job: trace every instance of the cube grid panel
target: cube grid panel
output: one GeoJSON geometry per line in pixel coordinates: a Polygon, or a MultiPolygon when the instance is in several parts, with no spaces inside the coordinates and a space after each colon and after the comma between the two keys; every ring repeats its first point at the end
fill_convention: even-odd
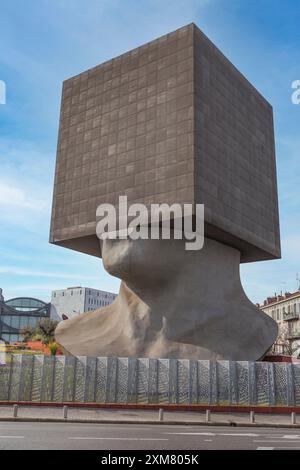
{"type": "Polygon", "coordinates": [[[103,202],[117,205],[119,195],[127,195],[129,203],[141,202],[148,206],[152,203],[205,203],[206,235],[241,250],[243,262],[280,257],[278,210],[272,107],[194,24],[190,24],[65,81],[63,86],[50,241],[90,254],[101,256],[95,233],[96,227],[96,207],[103,202]]]}

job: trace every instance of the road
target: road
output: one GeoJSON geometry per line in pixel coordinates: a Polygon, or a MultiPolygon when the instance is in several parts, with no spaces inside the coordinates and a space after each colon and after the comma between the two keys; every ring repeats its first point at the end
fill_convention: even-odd
{"type": "Polygon", "coordinates": [[[189,426],[171,425],[105,424],[47,423],[0,422],[0,450],[11,449],[30,450],[47,449],[52,450],[56,449],[105,450],[131,450],[135,449],[150,450],[164,450],[239,449],[259,449],[263,450],[282,449],[300,449],[300,430],[284,428],[234,428],[226,426],[189,426]]]}

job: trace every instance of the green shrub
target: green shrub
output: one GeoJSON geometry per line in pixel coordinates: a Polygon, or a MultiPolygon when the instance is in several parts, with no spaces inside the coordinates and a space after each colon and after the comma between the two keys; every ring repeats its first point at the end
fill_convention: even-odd
{"type": "Polygon", "coordinates": [[[35,329],[34,328],[30,326],[25,326],[27,327],[23,327],[20,332],[23,337],[23,341],[26,342],[31,340],[35,333],[35,329]]]}
{"type": "Polygon", "coordinates": [[[58,349],[58,345],[57,343],[53,341],[54,342],[50,342],[48,345],[49,350],[51,355],[54,356],[56,355],[58,349]]]}
{"type": "Polygon", "coordinates": [[[42,340],[44,344],[47,344],[53,340],[54,340],[54,333],[58,322],[54,321],[49,318],[44,318],[46,319],[41,319],[38,323],[37,329],[37,333],[41,335],[44,339],[42,340]]]}

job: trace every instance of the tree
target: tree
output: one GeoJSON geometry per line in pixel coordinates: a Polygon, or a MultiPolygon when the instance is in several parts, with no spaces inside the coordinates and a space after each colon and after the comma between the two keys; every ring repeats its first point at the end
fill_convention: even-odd
{"type": "Polygon", "coordinates": [[[34,328],[30,326],[26,326],[22,328],[20,332],[23,337],[23,339],[25,342],[30,341],[33,337],[35,333],[35,328],[34,328]]]}
{"type": "Polygon", "coordinates": [[[290,338],[289,331],[288,327],[281,327],[279,331],[279,334],[277,338],[270,351],[270,354],[273,355],[281,354],[285,355],[292,356],[299,350],[299,345],[297,342],[293,342],[290,338]]]}
{"type": "Polygon", "coordinates": [[[38,323],[37,330],[36,332],[41,335],[44,339],[43,343],[47,344],[53,341],[54,339],[54,335],[56,327],[58,323],[57,321],[54,321],[49,318],[44,318],[46,319],[41,319],[38,323]]]}
{"type": "Polygon", "coordinates": [[[28,326],[22,328],[21,333],[25,342],[32,340],[39,340],[46,344],[51,343],[54,339],[54,335],[56,327],[58,323],[57,321],[54,321],[49,318],[45,318],[40,320],[35,328],[28,326]]]}

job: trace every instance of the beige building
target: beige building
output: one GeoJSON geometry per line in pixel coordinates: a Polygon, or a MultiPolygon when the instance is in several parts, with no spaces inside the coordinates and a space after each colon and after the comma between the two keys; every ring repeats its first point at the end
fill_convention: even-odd
{"type": "Polygon", "coordinates": [[[278,353],[298,354],[300,351],[300,289],[293,293],[287,292],[283,295],[276,295],[273,297],[268,297],[259,308],[274,319],[279,324],[279,334],[274,351],[278,353]]]}
{"type": "Polygon", "coordinates": [[[76,286],[65,289],[52,291],[51,300],[51,318],[60,321],[64,315],[70,318],[85,312],[93,311],[99,308],[105,307],[113,302],[117,296],[117,294],[87,287],[76,286]]]}

